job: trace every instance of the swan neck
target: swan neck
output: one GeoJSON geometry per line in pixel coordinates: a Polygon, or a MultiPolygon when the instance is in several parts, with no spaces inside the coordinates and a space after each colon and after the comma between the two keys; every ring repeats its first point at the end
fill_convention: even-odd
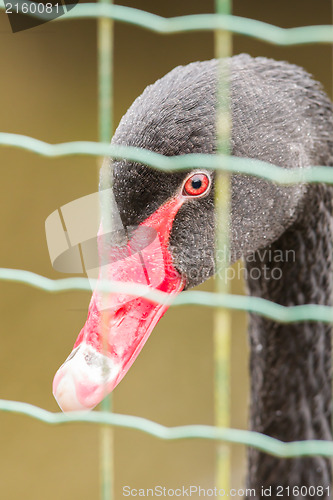
{"type": "MultiPolygon", "coordinates": [[[[332,436],[332,424],[331,343],[332,325],[319,322],[309,322],[282,324],[251,314],[250,321],[250,340],[251,402],[250,421],[251,429],[284,441],[315,439],[331,440],[332,436]]],[[[249,293],[286,306],[310,304],[332,305],[332,190],[322,184],[310,187],[304,209],[298,220],[272,245],[264,258],[262,252],[257,251],[254,259],[246,262],[249,293]],[[274,274],[264,273],[264,266],[276,269],[274,274]],[[250,276],[258,276],[253,269],[261,271],[260,277],[256,279],[250,276]]],[[[255,488],[258,496],[261,487],[266,487],[321,486],[327,489],[331,484],[331,464],[329,459],[321,457],[296,458],[287,460],[269,456],[250,449],[248,478],[249,486],[255,488]]]]}

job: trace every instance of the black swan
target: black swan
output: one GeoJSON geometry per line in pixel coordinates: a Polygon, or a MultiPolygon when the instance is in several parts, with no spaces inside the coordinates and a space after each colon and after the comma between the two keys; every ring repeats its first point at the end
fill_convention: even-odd
{"type": "MultiPolygon", "coordinates": [[[[148,273],[150,286],[174,294],[203,282],[214,273],[214,172],[197,169],[173,173],[161,172],[133,162],[114,161],[113,189],[121,220],[129,235],[125,246],[114,239],[110,249],[109,278],[144,283],[148,273]]],[[[231,237],[231,262],[243,257],[248,273],[247,285],[249,293],[288,306],[312,303],[330,305],[332,292],[332,188],[323,184],[281,186],[254,177],[234,174],[232,178],[231,237]],[[271,261],[272,252],[279,252],[282,258],[271,261]],[[275,277],[266,272],[274,263],[275,277]]],[[[290,169],[333,164],[333,132],[332,105],[320,86],[303,69],[287,63],[243,54],[230,58],[232,130],[231,147],[232,155],[259,159],[290,169]]],[[[285,441],[311,439],[331,440],[331,325],[318,322],[282,324],[252,314],[250,318],[251,429],[285,441]]],[[[218,61],[212,60],[176,68],[145,90],[124,115],[113,138],[112,143],[144,148],[169,156],[191,153],[214,153],[216,149],[216,88],[218,61]]],[[[94,407],[104,396],[103,384],[106,376],[108,392],[114,388],[132,364],[155,325],[167,308],[140,297],[135,298],[120,294],[111,297],[107,357],[102,354],[100,328],[102,318],[100,294],[95,291],[90,304],[88,318],[69,357],[58,371],[54,381],[54,395],[64,411],[94,407]]],[[[262,498],[261,487],[272,487],[272,497],[300,498],[291,488],[305,486],[302,498],[328,498],[331,481],[331,463],[329,459],[318,457],[279,459],[251,449],[249,453],[248,486],[256,489],[256,498],[262,498]],[[278,496],[277,486],[291,489],[278,496]]]]}

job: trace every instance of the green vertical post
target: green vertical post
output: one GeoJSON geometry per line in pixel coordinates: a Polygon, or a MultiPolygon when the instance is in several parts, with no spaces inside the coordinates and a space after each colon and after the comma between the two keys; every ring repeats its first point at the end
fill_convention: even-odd
{"type": "MultiPolygon", "coordinates": [[[[113,108],[112,104],[113,88],[113,20],[105,18],[99,18],[97,29],[98,69],[98,109],[99,141],[105,143],[109,144],[112,133],[112,116],[113,108]]],[[[113,443],[113,430],[108,426],[102,426],[100,430],[100,464],[101,500],[111,500],[115,497],[113,491],[114,485],[113,443]]],[[[111,179],[107,168],[103,165],[101,172],[101,189],[105,189],[111,186],[111,179]]],[[[103,343],[106,349],[107,341],[107,330],[108,316],[107,312],[103,312],[102,320],[102,324],[105,325],[103,333],[103,343]]],[[[106,396],[101,404],[101,411],[112,411],[112,401],[111,396],[106,396]]],[[[103,215],[106,219],[110,219],[109,208],[105,202],[101,207],[103,215]]],[[[113,0],[97,0],[101,3],[111,4],[113,0]]],[[[104,293],[103,302],[106,303],[108,298],[104,293]]],[[[102,277],[106,279],[107,275],[102,277]]]]}
{"type": "MultiPolygon", "coordinates": [[[[214,347],[215,369],[215,424],[220,427],[230,427],[230,355],[231,333],[231,318],[228,309],[220,308],[215,311],[214,318],[214,347]]],[[[216,272],[216,291],[223,294],[229,293],[230,287],[227,276],[229,252],[230,206],[230,189],[231,185],[229,173],[220,171],[216,173],[215,194],[216,220],[215,254],[216,272]]],[[[215,57],[219,59],[217,102],[217,154],[226,155],[230,154],[230,146],[231,124],[229,100],[229,63],[225,58],[232,55],[232,38],[230,32],[219,30],[215,32],[215,57]]],[[[217,447],[216,466],[216,486],[229,494],[230,486],[230,446],[220,443],[217,447]]],[[[215,0],[217,14],[231,14],[231,0],[215,0]]]]}

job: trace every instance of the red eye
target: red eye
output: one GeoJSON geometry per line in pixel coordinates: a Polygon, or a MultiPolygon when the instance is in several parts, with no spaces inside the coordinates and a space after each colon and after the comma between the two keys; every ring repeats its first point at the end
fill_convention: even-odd
{"type": "Polygon", "coordinates": [[[203,195],[207,190],[210,184],[210,180],[208,176],[205,174],[201,173],[197,173],[188,178],[184,186],[184,190],[183,194],[190,196],[196,196],[203,195]]]}

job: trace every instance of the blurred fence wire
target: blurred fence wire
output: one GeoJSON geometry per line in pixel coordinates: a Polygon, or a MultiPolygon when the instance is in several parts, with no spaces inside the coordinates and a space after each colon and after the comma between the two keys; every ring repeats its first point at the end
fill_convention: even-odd
{"type": "Polygon", "coordinates": [[[72,412],[67,414],[50,412],[44,409],[22,402],[6,400],[0,400],[0,410],[30,417],[48,424],[55,425],[74,423],[89,423],[138,430],[164,440],[199,439],[213,440],[250,446],[275,456],[289,458],[294,457],[315,455],[326,456],[333,456],[333,442],[326,441],[312,440],[285,443],[278,440],[253,431],[215,427],[207,425],[190,425],[175,427],[168,427],[141,417],[105,412],[72,412]]]}
{"type": "MultiPolygon", "coordinates": [[[[252,37],[271,44],[288,46],[289,45],[320,43],[333,43],[333,26],[329,25],[309,26],[290,28],[282,28],[252,19],[226,14],[201,14],[167,18],[137,9],[119,5],[115,5],[87,3],[79,5],[54,20],[60,21],[84,18],[99,18],[103,17],[130,24],[161,34],[171,34],[195,31],[227,30],[232,33],[252,37]]],[[[39,13],[27,14],[32,17],[43,19],[53,19],[54,14],[39,13]]],[[[0,10],[5,8],[4,0],[0,0],[0,10]]],[[[24,0],[18,0],[14,3],[24,4],[24,0]]]]}

